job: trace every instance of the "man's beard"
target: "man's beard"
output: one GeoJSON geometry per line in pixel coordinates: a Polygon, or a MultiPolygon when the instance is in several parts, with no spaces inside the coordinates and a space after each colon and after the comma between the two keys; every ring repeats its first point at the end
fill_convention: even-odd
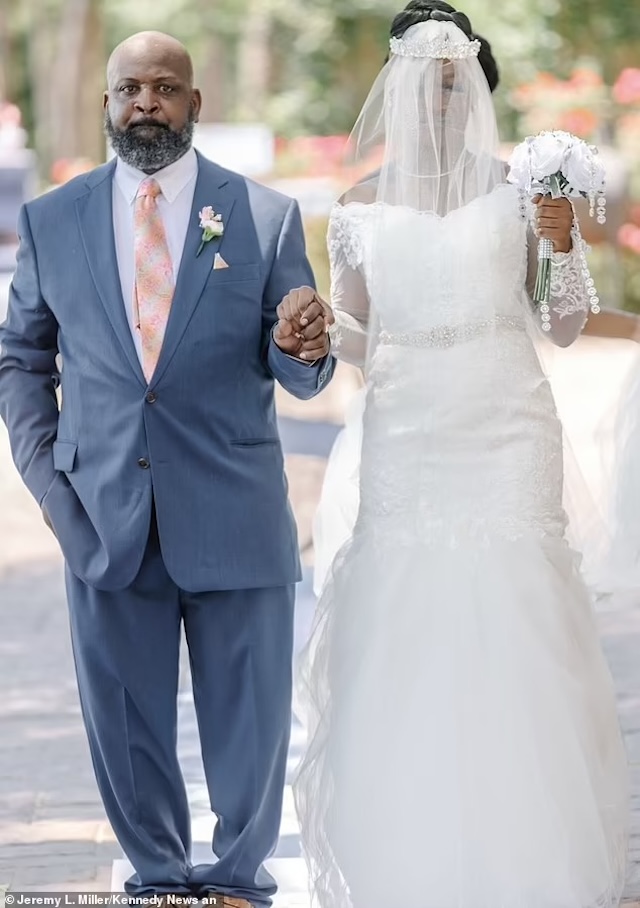
{"type": "Polygon", "coordinates": [[[104,118],[104,130],[116,155],[129,165],[147,174],[152,174],[170,165],[180,158],[191,148],[195,121],[191,111],[185,126],[178,130],[171,129],[168,125],[156,123],[152,118],[148,118],[132,126],[120,130],[115,127],[107,109],[104,118]]]}

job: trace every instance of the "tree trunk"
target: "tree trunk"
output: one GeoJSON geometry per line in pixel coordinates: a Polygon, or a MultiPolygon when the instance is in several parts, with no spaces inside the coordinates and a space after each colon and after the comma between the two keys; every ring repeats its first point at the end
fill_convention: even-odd
{"type": "Polygon", "coordinates": [[[244,37],[240,45],[238,75],[238,109],[239,117],[244,120],[261,122],[264,118],[264,112],[267,101],[271,60],[270,47],[271,15],[264,7],[262,0],[251,0],[247,14],[246,24],[243,30],[244,37]]]}
{"type": "Polygon", "coordinates": [[[0,0],[0,102],[9,98],[10,68],[10,58],[9,19],[8,11],[9,0],[0,0]]]}
{"type": "Polygon", "coordinates": [[[104,84],[105,49],[103,25],[100,0],[67,0],[58,28],[58,43],[50,81],[52,105],[56,112],[52,125],[51,155],[54,161],[63,158],[87,158],[96,163],[104,161],[105,145],[101,133],[102,115],[101,94],[104,84]]]}
{"type": "Polygon", "coordinates": [[[106,42],[105,37],[102,0],[90,0],[87,10],[81,67],[82,78],[80,83],[81,87],[79,110],[80,118],[78,125],[78,156],[89,159],[95,164],[103,163],[106,155],[106,142],[103,131],[102,95],[106,85],[106,42]]]}
{"type": "Polygon", "coordinates": [[[30,0],[28,13],[30,24],[27,53],[29,75],[32,88],[32,112],[34,127],[34,143],[37,154],[41,176],[48,181],[52,160],[52,123],[53,119],[51,81],[51,67],[53,58],[51,34],[55,26],[50,13],[42,9],[39,0],[30,0]]]}
{"type": "Polygon", "coordinates": [[[226,54],[224,44],[217,35],[211,33],[206,36],[205,42],[204,61],[197,69],[196,76],[196,87],[201,89],[203,101],[200,119],[202,123],[218,123],[224,121],[228,112],[225,102],[228,92],[228,77],[226,63],[226,54]]]}
{"type": "Polygon", "coordinates": [[[19,0],[0,0],[0,100],[6,100],[24,106],[25,87],[24,82],[24,65],[20,55],[21,48],[18,42],[18,33],[17,24],[19,9],[19,0]]]}

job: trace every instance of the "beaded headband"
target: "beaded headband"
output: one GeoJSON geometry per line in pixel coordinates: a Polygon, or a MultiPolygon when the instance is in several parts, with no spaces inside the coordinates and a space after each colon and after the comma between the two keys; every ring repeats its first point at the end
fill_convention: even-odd
{"type": "Polygon", "coordinates": [[[465,41],[453,40],[447,34],[443,36],[427,40],[421,40],[414,38],[391,38],[389,44],[391,53],[397,56],[420,58],[445,59],[451,60],[477,57],[481,48],[480,40],[465,41]]]}

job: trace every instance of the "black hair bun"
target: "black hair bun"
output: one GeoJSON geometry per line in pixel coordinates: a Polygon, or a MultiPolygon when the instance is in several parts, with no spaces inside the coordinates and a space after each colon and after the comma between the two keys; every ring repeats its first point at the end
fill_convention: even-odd
{"type": "Polygon", "coordinates": [[[442,21],[454,21],[454,13],[448,12],[449,11],[434,9],[436,10],[431,11],[430,18],[431,20],[442,21]]]}
{"type": "Polygon", "coordinates": [[[400,38],[411,27],[417,24],[431,20],[440,21],[451,21],[457,26],[471,39],[476,39],[480,41],[481,47],[478,57],[479,62],[486,76],[491,92],[495,91],[499,83],[499,70],[488,41],[480,35],[474,34],[469,18],[449,4],[440,0],[410,0],[405,9],[396,16],[392,23],[390,32],[392,37],[400,38]]]}
{"type": "Polygon", "coordinates": [[[408,10],[431,13],[433,11],[456,13],[456,8],[442,0],[410,0],[405,9],[408,10]]]}
{"type": "Polygon", "coordinates": [[[490,44],[483,36],[475,35],[476,39],[480,41],[481,47],[478,57],[478,59],[487,79],[492,94],[498,86],[500,78],[499,69],[491,48],[490,44]]]}

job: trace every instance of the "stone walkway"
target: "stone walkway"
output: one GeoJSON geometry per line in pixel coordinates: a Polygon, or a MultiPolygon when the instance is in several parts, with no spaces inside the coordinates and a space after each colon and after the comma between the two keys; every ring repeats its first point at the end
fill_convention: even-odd
{"type": "MultiPolygon", "coordinates": [[[[5,432],[0,428],[0,730],[0,888],[9,887],[14,891],[109,891],[113,876],[120,879],[126,870],[97,795],[80,715],[70,650],[60,557],[54,541],[12,467],[5,432]]],[[[327,445],[355,386],[353,373],[342,371],[340,379],[317,400],[304,404],[279,396],[285,434],[296,452],[287,458],[292,494],[306,562],[310,564],[310,525],[321,482],[327,445]]],[[[603,642],[616,679],[620,711],[632,765],[634,791],[630,873],[626,896],[629,901],[640,899],[640,611],[632,602],[620,603],[599,616],[603,642]]],[[[187,675],[182,684],[180,747],[194,812],[195,841],[206,842],[211,826],[202,779],[187,675]]],[[[290,895],[279,903],[290,907],[306,904],[301,884],[295,816],[287,798],[281,845],[277,857],[279,872],[291,873],[283,888],[290,895]]],[[[312,603],[307,583],[300,588],[299,633],[303,637],[312,603]]],[[[581,372],[580,388],[595,368],[579,354],[574,367],[581,372]]],[[[292,766],[301,745],[300,730],[294,729],[292,766]]],[[[597,369],[611,362],[612,348],[606,348],[597,369]]],[[[596,392],[585,391],[592,407],[596,392]]]]}

